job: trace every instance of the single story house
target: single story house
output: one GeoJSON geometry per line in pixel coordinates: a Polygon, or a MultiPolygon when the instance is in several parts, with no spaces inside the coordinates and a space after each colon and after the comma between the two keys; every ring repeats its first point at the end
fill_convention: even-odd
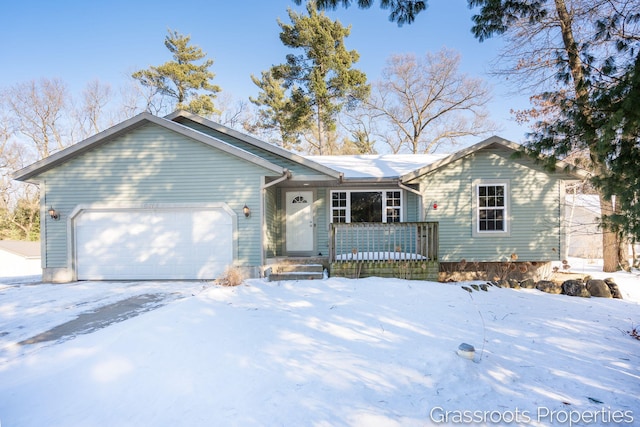
{"type": "Polygon", "coordinates": [[[415,277],[437,278],[438,270],[460,262],[497,263],[517,257],[520,262],[547,263],[566,256],[564,214],[565,182],[581,177],[560,162],[555,173],[549,173],[526,156],[512,157],[522,147],[495,136],[449,155],[303,156],[257,139],[188,112],[179,111],[163,118],[143,113],[16,172],[13,178],[40,185],[43,280],[61,282],[80,280],[202,280],[220,277],[228,266],[238,267],[253,277],[277,273],[282,262],[311,260],[336,274],[386,274],[382,269],[363,272],[362,267],[372,263],[414,269],[415,277]]]}
{"type": "Polygon", "coordinates": [[[41,262],[41,242],[5,240],[0,240],[0,278],[23,276],[39,275],[42,273],[41,262]]]}

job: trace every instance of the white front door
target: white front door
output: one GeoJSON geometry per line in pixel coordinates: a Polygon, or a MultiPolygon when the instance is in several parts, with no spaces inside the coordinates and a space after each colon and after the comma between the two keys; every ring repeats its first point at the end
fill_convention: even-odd
{"type": "Polygon", "coordinates": [[[295,192],[286,192],[286,248],[287,252],[311,252],[314,248],[313,200],[313,192],[309,191],[297,191],[295,192]]]}

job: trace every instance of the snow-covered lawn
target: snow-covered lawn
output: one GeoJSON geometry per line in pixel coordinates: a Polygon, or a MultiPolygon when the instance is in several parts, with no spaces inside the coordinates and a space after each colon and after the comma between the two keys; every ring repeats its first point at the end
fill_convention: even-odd
{"type": "MultiPolygon", "coordinates": [[[[373,278],[269,283],[250,279],[237,288],[223,288],[199,282],[79,283],[60,285],[10,285],[0,280],[0,426],[119,426],[426,426],[448,420],[448,424],[521,425],[640,425],[640,342],[626,332],[640,326],[640,280],[636,274],[618,273],[613,275],[621,289],[625,300],[569,297],[530,290],[490,289],[467,293],[461,285],[373,278]],[[61,341],[21,346],[17,343],[96,308],[134,295],[166,293],[168,302],[164,306],[97,331],[61,341]],[[470,361],[455,354],[461,342],[475,346],[476,358],[470,361]]],[[[573,269],[598,269],[586,264],[573,269]]]]}

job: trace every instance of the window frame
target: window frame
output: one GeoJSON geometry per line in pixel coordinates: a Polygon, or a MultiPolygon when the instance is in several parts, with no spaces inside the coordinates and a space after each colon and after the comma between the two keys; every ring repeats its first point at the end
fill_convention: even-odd
{"type": "MultiPolygon", "coordinates": [[[[382,189],[366,189],[330,190],[330,201],[329,205],[330,223],[351,223],[351,193],[381,193],[381,199],[382,223],[404,222],[404,191],[396,188],[386,188],[382,189]],[[334,206],[334,194],[339,194],[342,193],[346,194],[345,206],[334,206]],[[336,217],[335,212],[345,210],[344,222],[335,222],[334,220],[336,217]],[[394,194],[389,197],[388,193],[397,193],[400,195],[396,198],[394,194]],[[398,221],[389,221],[394,218],[398,218],[398,221]],[[396,202],[388,206],[389,201],[396,202]]],[[[343,217],[339,213],[339,217],[343,217]]]]}
{"type": "Polygon", "coordinates": [[[510,215],[511,209],[510,203],[511,203],[510,180],[486,179],[478,179],[473,182],[473,215],[472,224],[473,230],[472,235],[475,237],[485,237],[510,236],[511,231],[511,219],[510,215]],[[486,209],[502,210],[503,214],[503,230],[480,230],[481,216],[481,211],[486,209]],[[504,199],[503,206],[483,207],[480,202],[480,187],[503,187],[503,195],[504,199]]]}

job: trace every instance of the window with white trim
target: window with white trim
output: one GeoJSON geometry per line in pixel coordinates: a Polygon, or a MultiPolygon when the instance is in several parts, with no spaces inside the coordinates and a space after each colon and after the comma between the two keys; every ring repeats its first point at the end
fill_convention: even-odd
{"type": "Polygon", "coordinates": [[[487,183],[477,185],[476,190],[477,222],[477,233],[496,233],[507,232],[507,185],[503,183],[487,183]]]}
{"type": "Polygon", "coordinates": [[[402,218],[402,192],[398,190],[369,191],[365,190],[348,190],[344,191],[331,191],[331,220],[333,223],[378,222],[388,223],[395,222],[401,222],[402,218]]]}

